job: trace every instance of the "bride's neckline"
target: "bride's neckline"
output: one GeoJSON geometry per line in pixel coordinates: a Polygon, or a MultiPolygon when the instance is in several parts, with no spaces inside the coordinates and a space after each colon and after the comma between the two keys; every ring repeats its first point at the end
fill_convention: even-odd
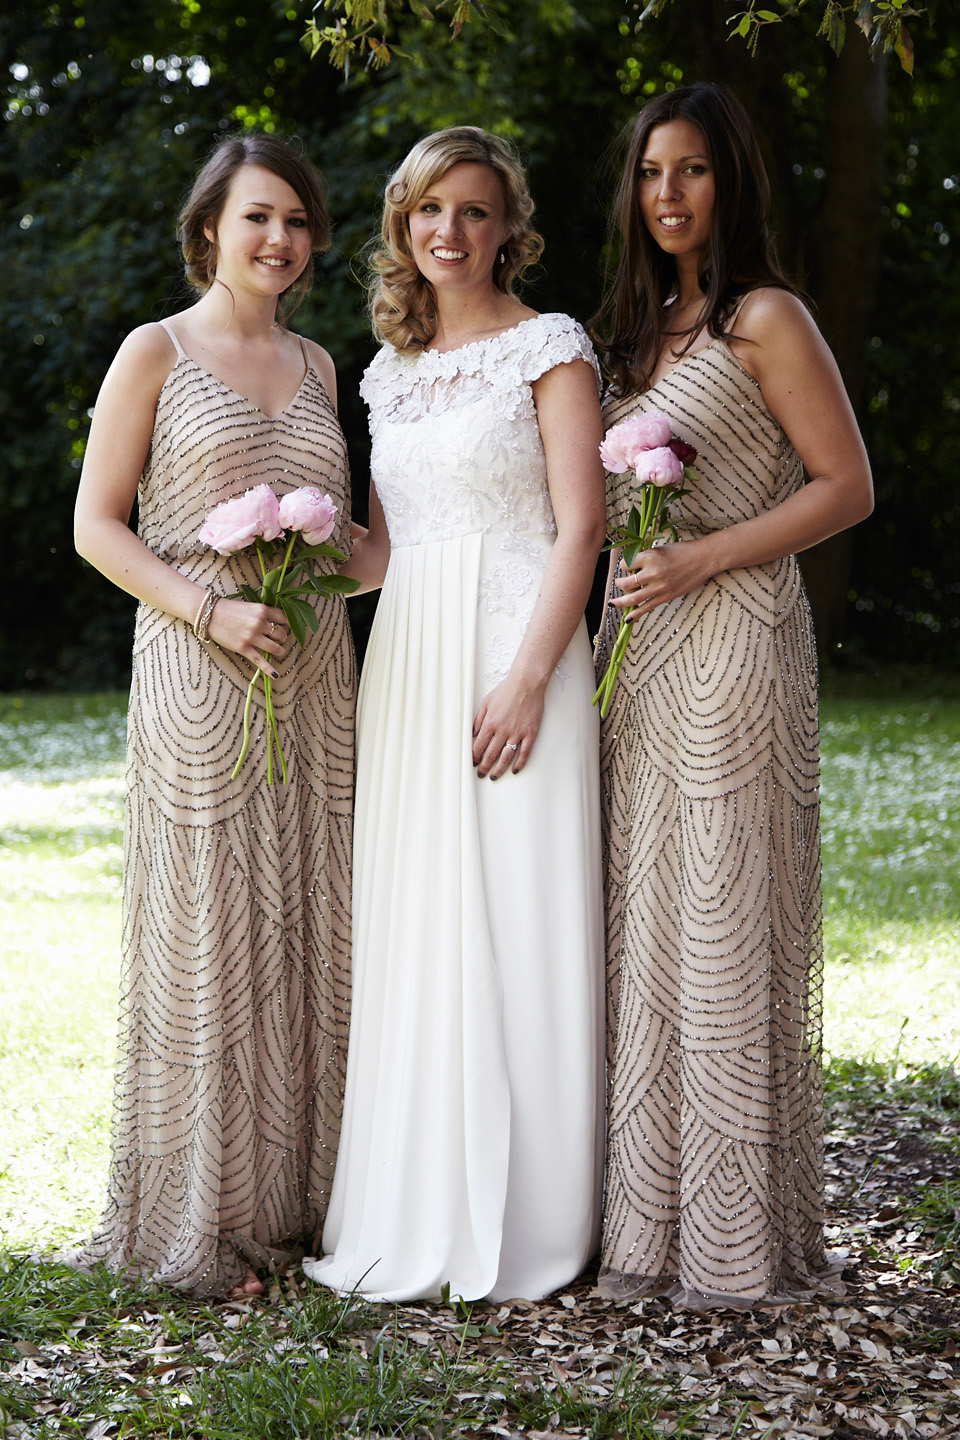
{"type": "Polygon", "coordinates": [[[419,354],[442,356],[456,354],[480,346],[485,345],[517,331],[544,318],[542,313],[538,313],[518,322],[514,325],[505,327],[493,334],[484,336],[475,340],[467,341],[460,345],[442,349],[431,347],[425,347],[419,354]]]}

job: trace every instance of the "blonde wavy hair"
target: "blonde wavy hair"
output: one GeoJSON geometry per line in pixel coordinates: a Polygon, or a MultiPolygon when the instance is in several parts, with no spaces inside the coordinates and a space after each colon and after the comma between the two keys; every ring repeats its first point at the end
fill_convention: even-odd
{"type": "Polygon", "coordinates": [[[419,140],[389,180],[385,192],[380,244],[370,253],[369,307],[375,336],[404,353],[418,352],[431,342],[437,329],[436,302],[433,287],[422,275],[413,259],[408,218],[430,187],[454,165],[463,162],[486,165],[499,177],[505,201],[505,220],[511,231],[501,247],[492,277],[497,288],[508,295],[516,294],[516,282],[538,261],[543,249],[543,239],[529,223],[534,209],[523,167],[507,141],[471,125],[436,131],[419,140]]]}

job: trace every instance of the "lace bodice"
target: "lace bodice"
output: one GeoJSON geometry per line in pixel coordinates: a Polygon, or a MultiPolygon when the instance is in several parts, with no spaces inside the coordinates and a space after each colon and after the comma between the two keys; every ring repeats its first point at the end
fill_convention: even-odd
{"type": "Polygon", "coordinates": [[[421,544],[478,532],[507,532],[522,549],[524,536],[556,535],[556,528],[547,485],[546,466],[532,389],[532,383],[557,365],[584,358],[599,373],[592,346],[582,326],[564,314],[545,314],[527,320],[499,335],[446,352],[425,351],[408,357],[385,345],[365,372],[360,391],[370,408],[372,476],[386,517],[391,547],[421,544]]]}

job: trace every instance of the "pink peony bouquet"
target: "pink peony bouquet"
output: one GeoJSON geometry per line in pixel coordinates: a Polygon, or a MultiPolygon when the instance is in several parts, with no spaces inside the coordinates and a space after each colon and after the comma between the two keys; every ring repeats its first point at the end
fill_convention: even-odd
{"type": "MultiPolygon", "coordinates": [[[[601,458],[608,471],[619,474],[634,471],[639,482],[638,503],[631,508],[626,526],[614,532],[607,549],[622,548],[624,564],[629,568],[640,551],[650,548],[668,531],[677,539],[675,528],[669,518],[669,505],[687,493],[686,482],[695,483],[698,478],[689,467],[696,459],[696,450],[671,433],[669,420],[657,411],[630,417],[611,428],[600,447],[601,458]]],[[[632,630],[633,621],[621,620],[610,662],[592,702],[601,706],[601,717],[606,716],[632,630]]]]}
{"type": "MultiPolygon", "coordinates": [[[[302,647],[306,642],[308,631],[316,632],[319,623],[313,606],[304,597],[351,593],[359,582],[340,575],[316,575],[313,561],[323,557],[343,561],[343,552],[327,542],[336,525],[338,510],[331,498],[312,486],[293,489],[279,501],[269,486],[262,484],[214,508],[198,533],[198,540],[223,555],[235,554],[253,545],[256,549],[262,578],[260,588],[247,584],[230,597],[282,608],[296,642],[302,647]],[[271,555],[268,547],[282,542],[282,555],[271,555]]],[[[263,679],[267,728],[267,784],[273,784],[273,752],[276,747],[283,783],[287,782],[287,771],[274,711],[271,676],[257,667],[248,689],[244,713],[242,746],[231,778],[236,778],[246,758],[250,742],[250,715],[254,691],[259,679],[263,679]]]]}

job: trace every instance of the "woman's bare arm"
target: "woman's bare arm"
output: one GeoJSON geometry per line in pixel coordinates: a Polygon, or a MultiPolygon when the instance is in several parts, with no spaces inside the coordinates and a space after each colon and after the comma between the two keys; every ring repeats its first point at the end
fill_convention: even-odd
{"type": "MultiPolygon", "coordinates": [[[[75,541],[78,552],[118,586],[144,602],[193,625],[206,591],[157,556],[129,529],[129,520],[151,440],[159,394],[176,358],[174,347],[162,326],[149,324],[131,333],[123,343],[106,376],[94,412],[75,509],[75,541]]],[[[261,652],[277,657],[283,654],[288,631],[282,610],[241,601],[218,600],[207,628],[210,639],[244,656],[263,669],[272,668],[261,652]]]]}
{"type": "Polygon", "coordinates": [[[638,556],[631,574],[616,582],[625,592],[615,603],[633,619],[697,587],[722,571],[766,563],[805,549],[865,518],[872,511],[873,495],[869,461],[834,358],[806,308],[788,292],[771,288],[749,295],[737,320],[738,337],[730,345],[742,366],[758,381],[765,403],[798,452],[809,479],[801,489],[767,512],[701,537],[657,547],[638,556]]]}
{"type": "Polygon", "coordinates": [[[498,779],[509,767],[517,774],[527,762],[540,727],[547,683],[582,619],[605,534],[605,501],[603,471],[599,456],[602,428],[595,376],[587,362],[579,360],[554,367],[534,384],[533,391],[547,463],[548,483],[557,526],[557,538],[546,567],[530,623],[507,677],[484,698],[474,723],[473,759],[479,775],[498,779]],[[515,743],[515,751],[503,747],[515,743]]]}

